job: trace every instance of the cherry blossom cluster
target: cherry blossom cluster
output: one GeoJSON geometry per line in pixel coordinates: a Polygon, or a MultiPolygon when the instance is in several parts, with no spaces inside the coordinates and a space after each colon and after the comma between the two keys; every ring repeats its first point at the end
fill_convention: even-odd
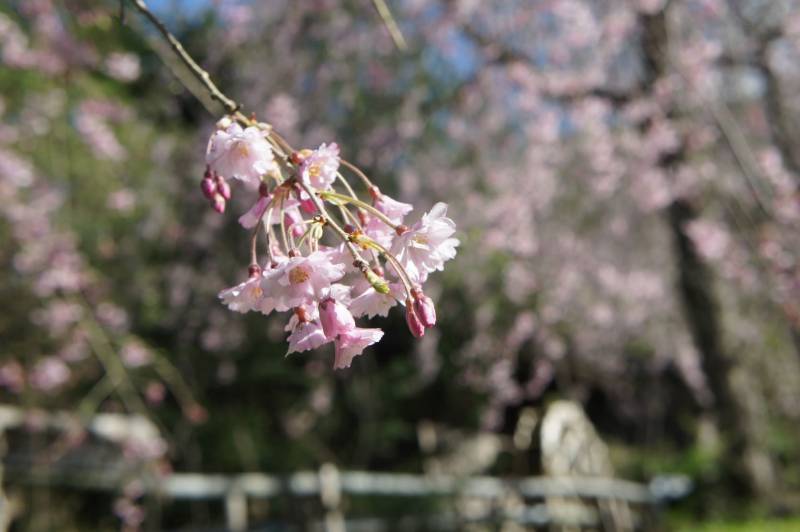
{"type": "Polygon", "coordinates": [[[266,124],[226,117],[219,121],[207,145],[206,168],[200,188],[215,210],[222,213],[231,197],[230,179],[241,182],[243,193],[253,194],[253,206],[237,219],[243,228],[252,231],[248,280],[220,292],[219,297],[229,309],[239,312],[291,312],[286,328],[290,353],[306,351],[333,342],[335,351],[334,369],[349,367],[353,358],[383,337],[382,329],[357,326],[355,318],[385,316],[398,301],[405,309],[406,322],[413,336],[420,337],[437,322],[434,303],[421,288],[431,273],[442,270],[445,262],[456,255],[455,223],[446,216],[447,206],[440,202],[413,224],[405,226],[404,219],[414,207],[395,200],[380,191],[359,168],[341,159],[337,143],[323,144],[316,149],[295,150],[266,124]],[[341,171],[345,168],[357,176],[368,191],[369,202],[359,198],[341,171]]]}

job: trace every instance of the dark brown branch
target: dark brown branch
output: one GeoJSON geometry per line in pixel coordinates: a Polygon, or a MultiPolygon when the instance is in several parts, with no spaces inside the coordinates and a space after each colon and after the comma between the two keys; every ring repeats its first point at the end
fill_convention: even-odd
{"type": "Polygon", "coordinates": [[[147,18],[157,29],[167,41],[175,52],[196,78],[205,86],[212,98],[219,102],[229,114],[235,114],[240,110],[240,105],[220,91],[211,78],[208,72],[198,65],[196,61],[191,57],[177,38],[172,34],[155,14],[151,12],[146,3],[142,0],[130,0],[134,7],[147,18]]]}

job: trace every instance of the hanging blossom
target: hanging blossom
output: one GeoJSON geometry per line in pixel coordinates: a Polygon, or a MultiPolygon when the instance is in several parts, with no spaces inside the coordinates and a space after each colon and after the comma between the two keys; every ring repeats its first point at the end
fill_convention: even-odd
{"type": "Polygon", "coordinates": [[[222,303],[235,312],[289,312],[287,355],[333,344],[335,369],[346,368],[368,347],[380,341],[384,333],[380,328],[359,327],[356,318],[384,316],[399,302],[403,306],[409,330],[418,338],[437,323],[434,303],[422,288],[430,273],[442,270],[445,262],[456,256],[455,223],[446,216],[447,206],[440,202],[409,227],[403,223],[414,207],[383,194],[361,170],[341,160],[337,143],[324,143],[316,149],[294,150],[266,124],[236,116],[221,119],[207,144],[206,169],[200,188],[216,212],[223,213],[232,194],[230,179],[246,184],[244,193],[254,194],[251,207],[237,218],[243,228],[252,232],[247,279],[218,293],[222,303]],[[342,167],[353,173],[366,189],[369,201],[359,198],[343,175],[342,167]]]}

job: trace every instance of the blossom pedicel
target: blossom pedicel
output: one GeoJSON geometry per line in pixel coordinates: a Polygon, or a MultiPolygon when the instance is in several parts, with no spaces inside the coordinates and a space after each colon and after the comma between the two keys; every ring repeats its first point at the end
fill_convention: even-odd
{"type": "Polygon", "coordinates": [[[228,116],[219,121],[206,149],[206,169],[200,189],[216,211],[222,213],[231,197],[230,179],[241,181],[253,191],[253,206],[239,217],[240,224],[253,232],[248,280],[220,292],[219,297],[228,308],[237,312],[292,312],[287,325],[289,353],[306,351],[333,342],[335,351],[334,368],[346,368],[365,348],[378,342],[384,334],[381,329],[357,327],[355,318],[385,316],[399,300],[405,307],[406,320],[413,336],[420,337],[437,322],[434,303],[421,288],[431,272],[443,269],[444,262],[454,257],[459,241],[454,237],[455,223],[446,216],[447,204],[439,203],[409,227],[402,223],[414,206],[387,197],[356,167],[341,160],[337,143],[323,144],[316,149],[294,150],[267,125],[239,119],[247,128],[228,116]],[[341,165],[351,170],[364,183],[371,201],[361,200],[339,170],[341,165]],[[264,242],[265,266],[260,266],[258,246],[260,234],[264,242]],[[338,240],[325,239],[325,234],[333,234],[338,240]]]}

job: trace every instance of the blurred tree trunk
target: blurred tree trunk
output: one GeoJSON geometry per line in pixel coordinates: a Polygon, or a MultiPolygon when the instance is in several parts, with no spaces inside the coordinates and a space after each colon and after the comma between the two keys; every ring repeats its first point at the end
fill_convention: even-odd
{"type": "MultiPolygon", "coordinates": [[[[765,498],[774,492],[776,480],[773,463],[767,452],[759,445],[758,428],[742,397],[735,392],[732,379],[737,360],[725,349],[721,315],[723,311],[718,304],[714,290],[713,272],[703,261],[684,229],[698,215],[695,208],[687,199],[677,198],[667,208],[667,219],[672,231],[678,276],[677,281],[685,310],[684,315],[695,344],[701,356],[701,365],[714,398],[712,412],[723,440],[723,463],[725,473],[736,493],[747,493],[765,498]]],[[[651,15],[641,15],[643,31],[642,40],[645,68],[644,92],[649,93],[655,90],[655,83],[669,74],[667,11],[669,4],[661,11],[651,15]]],[[[660,164],[668,174],[673,174],[688,156],[683,138],[674,152],[662,157],[660,164]]],[[[666,111],[673,119],[677,112],[672,109],[666,111]]]]}

